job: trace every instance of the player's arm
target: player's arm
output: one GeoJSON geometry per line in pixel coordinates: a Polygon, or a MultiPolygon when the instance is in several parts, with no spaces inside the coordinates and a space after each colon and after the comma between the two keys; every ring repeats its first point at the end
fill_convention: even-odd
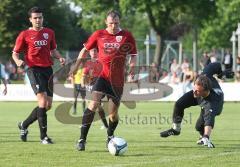
{"type": "Polygon", "coordinates": [[[83,74],[82,79],[82,84],[84,87],[89,84],[89,80],[87,75],[83,74]]]}
{"type": "Polygon", "coordinates": [[[129,74],[131,79],[133,80],[135,75],[135,71],[136,61],[136,55],[131,55],[129,62],[129,74]]]}
{"type": "Polygon", "coordinates": [[[88,67],[84,66],[83,68],[82,75],[82,82],[83,86],[89,85],[90,84],[90,80],[89,73],[90,72],[88,67]]]}
{"type": "Polygon", "coordinates": [[[7,81],[4,79],[2,79],[4,85],[3,94],[6,95],[7,93],[7,81]]]}
{"type": "Polygon", "coordinates": [[[69,75],[77,74],[76,73],[80,65],[84,60],[87,56],[89,51],[84,47],[80,52],[78,57],[75,63],[71,69],[70,70],[69,75]]]}
{"type": "Polygon", "coordinates": [[[55,49],[51,51],[52,56],[57,59],[58,59],[61,65],[64,65],[65,63],[65,58],[63,58],[57,49],[55,49]]]}
{"type": "Polygon", "coordinates": [[[2,77],[1,78],[4,85],[3,94],[6,95],[7,93],[7,79],[5,69],[1,64],[0,74],[1,72],[2,77]]]}
{"type": "Polygon", "coordinates": [[[20,67],[24,65],[24,61],[19,58],[19,53],[13,52],[12,53],[12,57],[17,66],[20,67]]]}

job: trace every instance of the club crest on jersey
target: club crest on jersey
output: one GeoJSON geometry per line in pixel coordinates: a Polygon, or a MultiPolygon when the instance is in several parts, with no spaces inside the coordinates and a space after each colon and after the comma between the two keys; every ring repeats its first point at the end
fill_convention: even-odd
{"type": "Polygon", "coordinates": [[[121,42],[122,38],[122,36],[116,36],[116,40],[117,42],[121,42]]]}
{"type": "Polygon", "coordinates": [[[46,39],[48,39],[49,36],[48,33],[43,33],[43,37],[46,39]]]}

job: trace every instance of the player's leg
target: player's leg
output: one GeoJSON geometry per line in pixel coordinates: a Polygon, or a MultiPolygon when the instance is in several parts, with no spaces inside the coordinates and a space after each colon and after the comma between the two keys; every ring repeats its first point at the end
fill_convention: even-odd
{"type": "Polygon", "coordinates": [[[40,130],[40,138],[41,140],[48,135],[46,133],[47,131],[47,117],[46,112],[47,112],[46,108],[47,100],[47,96],[46,92],[42,92],[37,94],[37,98],[39,107],[37,115],[38,117],[39,126],[40,130]]]}
{"type": "Polygon", "coordinates": [[[86,107],[86,99],[85,101],[86,93],[86,87],[84,86],[83,88],[81,85],[81,90],[80,91],[82,99],[82,111],[85,111],[86,107]]]}
{"type": "Polygon", "coordinates": [[[106,128],[108,128],[108,123],[107,122],[105,113],[103,108],[100,104],[98,108],[98,113],[102,122],[104,126],[104,128],[108,129],[106,128]]]}
{"type": "Polygon", "coordinates": [[[118,107],[119,109],[120,102],[119,100],[115,100],[111,98],[110,97],[108,105],[109,109],[109,123],[107,133],[108,137],[107,138],[107,145],[108,143],[111,139],[112,138],[114,137],[114,132],[119,122],[118,107]]]}
{"type": "Polygon", "coordinates": [[[20,125],[23,129],[27,129],[31,124],[37,120],[37,114],[38,106],[36,106],[32,111],[30,115],[23,121],[20,123],[20,125]]]}
{"type": "Polygon", "coordinates": [[[77,99],[80,92],[80,85],[78,84],[74,84],[74,101],[73,110],[73,114],[76,114],[77,112],[77,99]]]}
{"type": "Polygon", "coordinates": [[[181,97],[177,100],[174,106],[172,119],[173,121],[172,128],[171,128],[168,130],[161,132],[160,135],[162,137],[167,137],[173,135],[179,135],[181,130],[181,124],[184,114],[184,109],[189,107],[197,105],[197,101],[194,97],[193,95],[193,91],[190,91],[186,93],[181,97]]]}
{"type": "MultiPolygon", "coordinates": [[[[30,115],[23,121],[18,123],[18,127],[20,130],[20,136],[21,140],[25,142],[27,141],[28,129],[27,129],[29,126],[30,125],[37,120],[37,116],[38,106],[36,106],[32,111],[30,115]]],[[[27,70],[27,74],[31,84],[33,90],[36,95],[38,91],[38,88],[36,87],[38,80],[38,78],[36,74],[35,74],[36,72],[34,68],[28,68],[27,70]]]]}
{"type": "Polygon", "coordinates": [[[39,78],[40,78],[39,87],[39,92],[37,95],[39,109],[38,110],[38,114],[37,114],[40,132],[40,137],[42,145],[43,144],[51,144],[53,143],[51,139],[48,137],[47,132],[47,111],[51,108],[52,104],[53,90],[53,79],[52,75],[53,73],[52,68],[42,68],[44,69],[40,69],[40,73],[39,78]]]}
{"type": "Polygon", "coordinates": [[[108,95],[107,96],[109,100],[108,106],[109,118],[109,123],[107,133],[107,141],[106,145],[114,136],[114,132],[117,126],[118,126],[119,120],[118,111],[120,104],[121,97],[123,92],[123,87],[116,87],[112,86],[108,81],[107,84],[109,84],[108,90],[107,91],[108,95]]]}
{"type": "Polygon", "coordinates": [[[48,92],[47,95],[47,102],[45,107],[46,111],[46,117],[45,115],[46,119],[45,117],[46,124],[44,132],[46,134],[44,134],[45,136],[42,140],[41,138],[41,143],[44,144],[53,144],[53,142],[51,138],[47,135],[47,127],[48,129],[47,124],[47,111],[49,111],[51,109],[52,105],[52,100],[53,98],[51,93],[50,96],[48,92]]]}
{"type": "Polygon", "coordinates": [[[80,135],[80,139],[78,141],[76,148],[80,151],[84,151],[85,149],[85,145],[87,138],[88,132],[90,128],[94,118],[95,112],[98,106],[99,104],[100,106],[100,101],[102,97],[102,93],[100,92],[94,92],[96,91],[92,92],[92,96],[93,100],[91,100],[88,106],[85,110],[83,114],[82,121],[82,123],[80,135]]]}

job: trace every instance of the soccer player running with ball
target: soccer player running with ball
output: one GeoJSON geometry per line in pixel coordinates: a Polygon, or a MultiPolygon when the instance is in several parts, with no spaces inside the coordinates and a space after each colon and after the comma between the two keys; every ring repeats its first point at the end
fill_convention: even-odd
{"type": "Polygon", "coordinates": [[[84,48],[80,52],[74,67],[69,73],[70,76],[75,73],[83,60],[91,49],[96,48],[98,49],[99,58],[98,59],[102,65],[103,69],[101,73],[97,79],[93,87],[92,92],[92,100],[85,111],[82,119],[81,134],[77,144],[77,150],[84,151],[88,132],[94,117],[95,112],[98,107],[101,103],[101,99],[105,94],[108,98],[109,116],[109,123],[107,131],[107,143],[113,138],[115,130],[117,126],[119,121],[118,110],[120,104],[120,100],[123,92],[124,81],[125,71],[125,62],[127,59],[127,55],[130,55],[130,73],[135,72],[133,71],[136,61],[136,54],[137,54],[135,41],[131,33],[127,31],[120,28],[120,14],[116,11],[112,10],[107,13],[105,21],[107,28],[105,29],[95,31],[84,45],[84,48]]]}
{"type": "Polygon", "coordinates": [[[27,73],[33,90],[37,97],[38,104],[33,110],[29,116],[24,121],[19,123],[18,126],[20,130],[20,136],[21,140],[25,142],[27,141],[28,129],[29,125],[38,120],[40,131],[40,138],[42,144],[53,144],[52,140],[48,137],[47,132],[47,112],[51,107],[52,103],[53,91],[53,72],[52,68],[53,62],[52,57],[58,59],[61,64],[64,65],[65,61],[57,50],[57,47],[55,39],[55,34],[53,30],[48,28],[43,27],[43,13],[41,9],[37,7],[32,7],[28,13],[29,17],[32,27],[21,32],[18,36],[16,40],[15,46],[13,50],[12,57],[19,68],[25,65],[28,65],[27,73]],[[20,52],[25,54],[25,61],[21,60],[19,57],[20,52]]]}
{"type": "Polygon", "coordinates": [[[193,106],[200,105],[201,109],[200,115],[196,123],[196,129],[200,134],[200,138],[197,142],[197,144],[205,146],[209,148],[215,148],[214,144],[211,142],[210,137],[212,131],[214,127],[215,121],[215,116],[220,115],[222,111],[224,100],[224,96],[220,86],[214,75],[221,77],[223,74],[220,63],[209,63],[203,70],[202,74],[199,75],[194,82],[194,89],[186,93],[176,101],[173,111],[173,125],[171,129],[161,132],[160,135],[162,137],[167,137],[173,135],[179,135],[181,130],[181,124],[184,114],[184,109],[193,106]]]}

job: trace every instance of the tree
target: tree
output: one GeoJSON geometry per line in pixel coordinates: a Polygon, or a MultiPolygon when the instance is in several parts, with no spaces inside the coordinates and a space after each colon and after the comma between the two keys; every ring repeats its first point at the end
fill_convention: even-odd
{"type": "MultiPolygon", "coordinates": [[[[141,0],[136,1],[132,0],[127,0],[123,1],[120,1],[121,7],[125,13],[131,12],[140,11],[147,14],[151,27],[156,33],[156,37],[157,41],[154,59],[154,62],[160,64],[161,57],[164,45],[163,44],[164,40],[170,39],[170,34],[177,29],[173,29],[171,28],[179,24],[178,28],[181,28],[183,26],[188,26],[193,27],[197,25],[200,26],[202,22],[206,19],[210,18],[210,16],[215,13],[215,2],[207,0],[196,1],[188,0],[170,0],[166,1],[162,0],[153,0],[149,1],[141,0]]],[[[180,33],[181,37],[184,33],[180,33]]]]}
{"type": "MultiPolygon", "coordinates": [[[[117,10],[121,13],[123,12],[120,8],[120,4],[119,0],[104,0],[100,2],[101,1],[95,0],[88,1],[82,0],[74,0],[74,1],[77,5],[81,7],[81,20],[79,20],[79,24],[87,31],[91,33],[98,29],[103,29],[106,27],[105,22],[106,14],[109,10],[113,9],[117,10]]],[[[141,13],[137,12],[133,14],[121,15],[121,26],[124,29],[128,29],[137,38],[136,40],[141,42],[137,42],[138,48],[143,48],[144,46],[143,40],[144,40],[146,34],[149,30],[148,29],[149,26],[148,21],[146,16],[141,13]]]]}
{"type": "Polygon", "coordinates": [[[57,40],[59,48],[64,49],[75,48],[79,48],[82,38],[86,37],[85,32],[83,37],[78,33],[83,31],[77,24],[78,20],[76,13],[70,9],[69,5],[63,0],[62,1],[52,0],[41,0],[40,2],[37,0],[20,0],[22,1],[14,0],[1,0],[0,7],[0,13],[1,17],[0,24],[0,51],[1,55],[5,55],[10,56],[12,48],[14,45],[15,39],[21,30],[28,28],[30,25],[28,19],[27,11],[34,6],[38,6],[44,9],[44,26],[49,27],[55,30],[57,40]]]}
{"type": "MultiPolygon", "coordinates": [[[[89,1],[79,0],[74,0],[82,7],[83,21],[83,26],[93,30],[103,26],[103,21],[106,11],[110,9],[110,8],[119,9],[123,16],[122,18],[125,25],[134,25],[134,20],[136,15],[141,18],[147,18],[148,23],[144,25],[149,25],[156,33],[157,45],[156,45],[154,61],[158,64],[160,64],[161,57],[164,45],[163,44],[164,40],[169,39],[173,31],[172,27],[176,27],[180,29],[177,30],[186,30],[180,26],[184,26],[189,25],[191,28],[195,23],[201,24],[203,20],[208,18],[215,10],[215,2],[210,0],[193,1],[191,0],[152,0],[137,0],[139,1],[131,0],[113,0],[106,0],[100,2],[96,0],[89,1]]],[[[138,28],[142,24],[137,24],[138,28]]],[[[178,33],[182,35],[182,33],[178,33]]]]}
{"type": "Polygon", "coordinates": [[[222,0],[218,0],[217,2],[216,0],[217,11],[217,15],[213,18],[212,19],[205,22],[204,21],[203,27],[200,34],[200,43],[201,47],[203,47],[207,49],[216,48],[225,48],[230,47],[231,43],[230,41],[229,41],[232,34],[232,31],[235,31],[237,27],[237,23],[238,23],[240,19],[240,14],[239,16],[238,11],[240,7],[240,0],[232,0],[228,1],[222,0]]]}

